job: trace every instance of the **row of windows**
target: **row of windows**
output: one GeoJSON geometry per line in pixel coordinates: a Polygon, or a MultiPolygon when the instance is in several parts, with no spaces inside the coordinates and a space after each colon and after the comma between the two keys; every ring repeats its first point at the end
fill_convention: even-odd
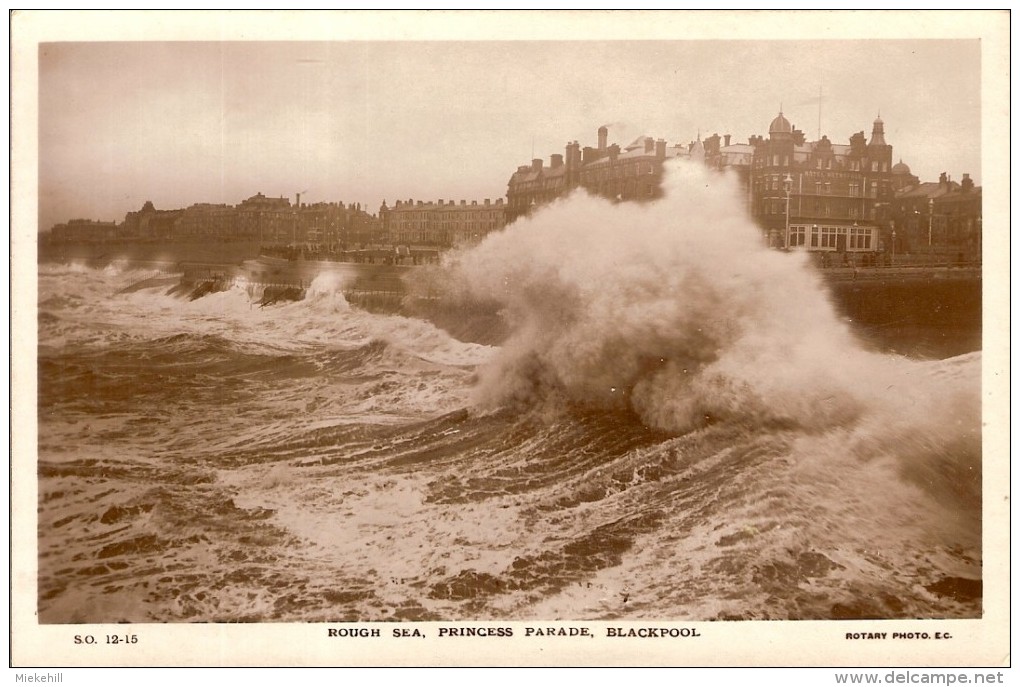
{"type": "MultiPolygon", "coordinates": [[[[786,191],[786,178],[782,175],[772,175],[763,179],[758,179],[755,183],[757,190],[786,191]]],[[[814,195],[832,195],[832,182],[814,181],[813,185],[814,195]]],[[[811,188],[811,182],[804,183],[799,177],[791,180],[791,192],[795,195],[803,195],[805,190],[811,188]]],[[[878,196],[879,180],[873,180],[865,183],[868,195],[873,198],[878,196]]],[[[850,197],[860,197],[862,187],[860,182],[852,182],[848,184],[847,190],[850,197]]]]}
{"type": "Polygon", "coordinates": [[[395,225],[390,225],[389,230],[394,232],[409,231],[443,231],[472,230],[489,229],[503,226],[503,223],[491,222],[470,222],[468,223],[460,223],[452,226],[448,224],[441,225],[429,224],[414,224],[402,223],[395,225]]]}
{"type": "Polygon", "coordinates": [[[791,225],[789,236],[788,245],[792,247],[806,246],[808,238],[810,238],[810,248],[828,248],[835,249],[839,247],[840,237],[845,237],[846,248],[852,250],[870,250],[872,246],[873,229],[869,227],[845,226],[791,225]]]}
{"type": "Polygon", "coordinates": [[[460,220],[472,220],[497,219],[501,217],[503,213],[502,207],[498,210],[494,210],[477,212],[441,212],[427,211],[392,213],[390,216],[390,222],[426,221],[430,220],[434,221],[439,220],[443,221],[460,220]]]}
{"type": "MultiPolygon", "coordinates": [[[[846,160],[845,169],[858,172],[870,168],[870,172],[889,172],[889,162],[875,160],[862,164],[861,160],[855,159],[846,160]]],[[[774,154],[770,156],[755,157],[755,167],[791,167],[791,156],[774,154]]],[[[835,160],[831,157],[819,157],[814,160],[813,166],[817,169],[837,169],[843,166],[834,164],[835,160]]]]}
{"type": "Polygon", "coordinates": [[[646,174],[655,174],[655,168],[651,162],[640,162],[635,164],[623,164],[612,167],[608,167],[598,170],[584,172],[582,176],[585,181],[591,181],[606,180],[612,178],[634,177],[646,174]]]}

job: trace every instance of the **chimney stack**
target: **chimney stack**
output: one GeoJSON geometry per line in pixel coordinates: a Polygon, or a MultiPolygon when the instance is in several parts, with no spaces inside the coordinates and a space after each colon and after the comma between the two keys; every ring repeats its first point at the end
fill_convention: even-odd
{"type": "Polygon", "coordinates": [[[724,144],[727,148],[730,144],[731,138],[731,134],[725,134],[724,137],[724,144]]]}
{"type": "Polygon", "coordinates": [[[651,137],[645,137],[644,142],[644,152],[649,153],[653,151],[655,143],[651,137]]]}
{"type": "Polygon", "coordinates": [[[533,159],[532,164],[532,171],[537,172],[541,171],[543,167],[543,160],[539,158],[533,159]]]}
{"type": "Polygon", "coordinates": [[[598,141],[598,150],[605,150],[607,146],[608,130],[606,126],[600,126],[597,133],[598,141]]]}
{"type": "Polygon", "coordinates": [[[554,169],[559,167],[563,165],[564,159],[563,154],[552,154],[550,159],[551,161],[551,168],[554,169]]]}
{"type": "Polygon", "coordinates": [[[666,148],[666,140],[659,138],[655,143],[655,147],[656,157],[660,159],[665,158],[666,148]]]}

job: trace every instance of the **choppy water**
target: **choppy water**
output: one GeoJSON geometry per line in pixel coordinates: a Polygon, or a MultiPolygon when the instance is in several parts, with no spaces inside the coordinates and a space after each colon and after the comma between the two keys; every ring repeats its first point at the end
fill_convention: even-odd
{"type": "Polygon", "coordinates": [[[425,321],[349,308],[334,281],[322,276],[304,301],[262,308],[240,287],[190,302],[156,287],[124,291],[149,275],[120,268],[39,267],[39,616],[42,622],[543,619],[785,619],[981,616],[981,537],[980,352],[927,362],[862,350],[832,311],[819,278],[795,257],[761,250],[749,222],[729,210],[728,187],[706,187],[698,171],[676,174],[667,200],[643,208],[574,197],[486,242],[447,267],[449,293],[495,301],[514,332],[501,347],[461,342],[425,321]]]}

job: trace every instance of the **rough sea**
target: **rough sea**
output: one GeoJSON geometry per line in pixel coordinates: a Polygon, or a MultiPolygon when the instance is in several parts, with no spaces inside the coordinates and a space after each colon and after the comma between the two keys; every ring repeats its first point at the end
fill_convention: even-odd
{"type": "Polygon", "coordinates": [[[46,264],[39,267],[38,613],[41,623],[688,619],[977,618],[982,614],[980,350],[947,359],[914,359],[864,346],[832,306],[824,282],[803,256],[766,250],[729,184],[692,168],[673,172],[664,200],[638,207],[574,195],[450,258],[435,274],[450,302],[485,302],[501,313],[508,335],[459,340],[426,320],[362,310],[347,303],[340,278],[322,273],[301,301],[260,307],[257,288],[242,285],[190,301],[149,272],[114,263],[104,268],[46,264]]]}

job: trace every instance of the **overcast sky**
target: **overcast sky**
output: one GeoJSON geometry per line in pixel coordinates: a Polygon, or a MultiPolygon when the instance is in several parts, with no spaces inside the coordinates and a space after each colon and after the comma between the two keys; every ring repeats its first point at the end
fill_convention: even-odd
{"type": "Polygon", "coordinates": [[[78,217],[118,221],[149,199],[162,210],[200,202],[236,204],[254,193],[316,201],[360,202],[374,212],[383,199],[493,199],[505,196],[507,180],[518,165],[561,152],[569,139],[594,146],[597,126],[608,124],[610,142],[626,144],[640,134],[682,143],[714,133],[731,134],[735,143],[766,131],[779,109],[813,141],[819,134],[819,91],[821,132],[839,144],[861,129],[870,136],[873,121],[880,112],[895,161],[902,158],[922,180],[935,180],[942,170],[959,180],[966,171],[981,184],[981,48],[978,40],[720,41],[575,41],[451,42],[42,42],[39,48],[40,227],[78,217]]]}

